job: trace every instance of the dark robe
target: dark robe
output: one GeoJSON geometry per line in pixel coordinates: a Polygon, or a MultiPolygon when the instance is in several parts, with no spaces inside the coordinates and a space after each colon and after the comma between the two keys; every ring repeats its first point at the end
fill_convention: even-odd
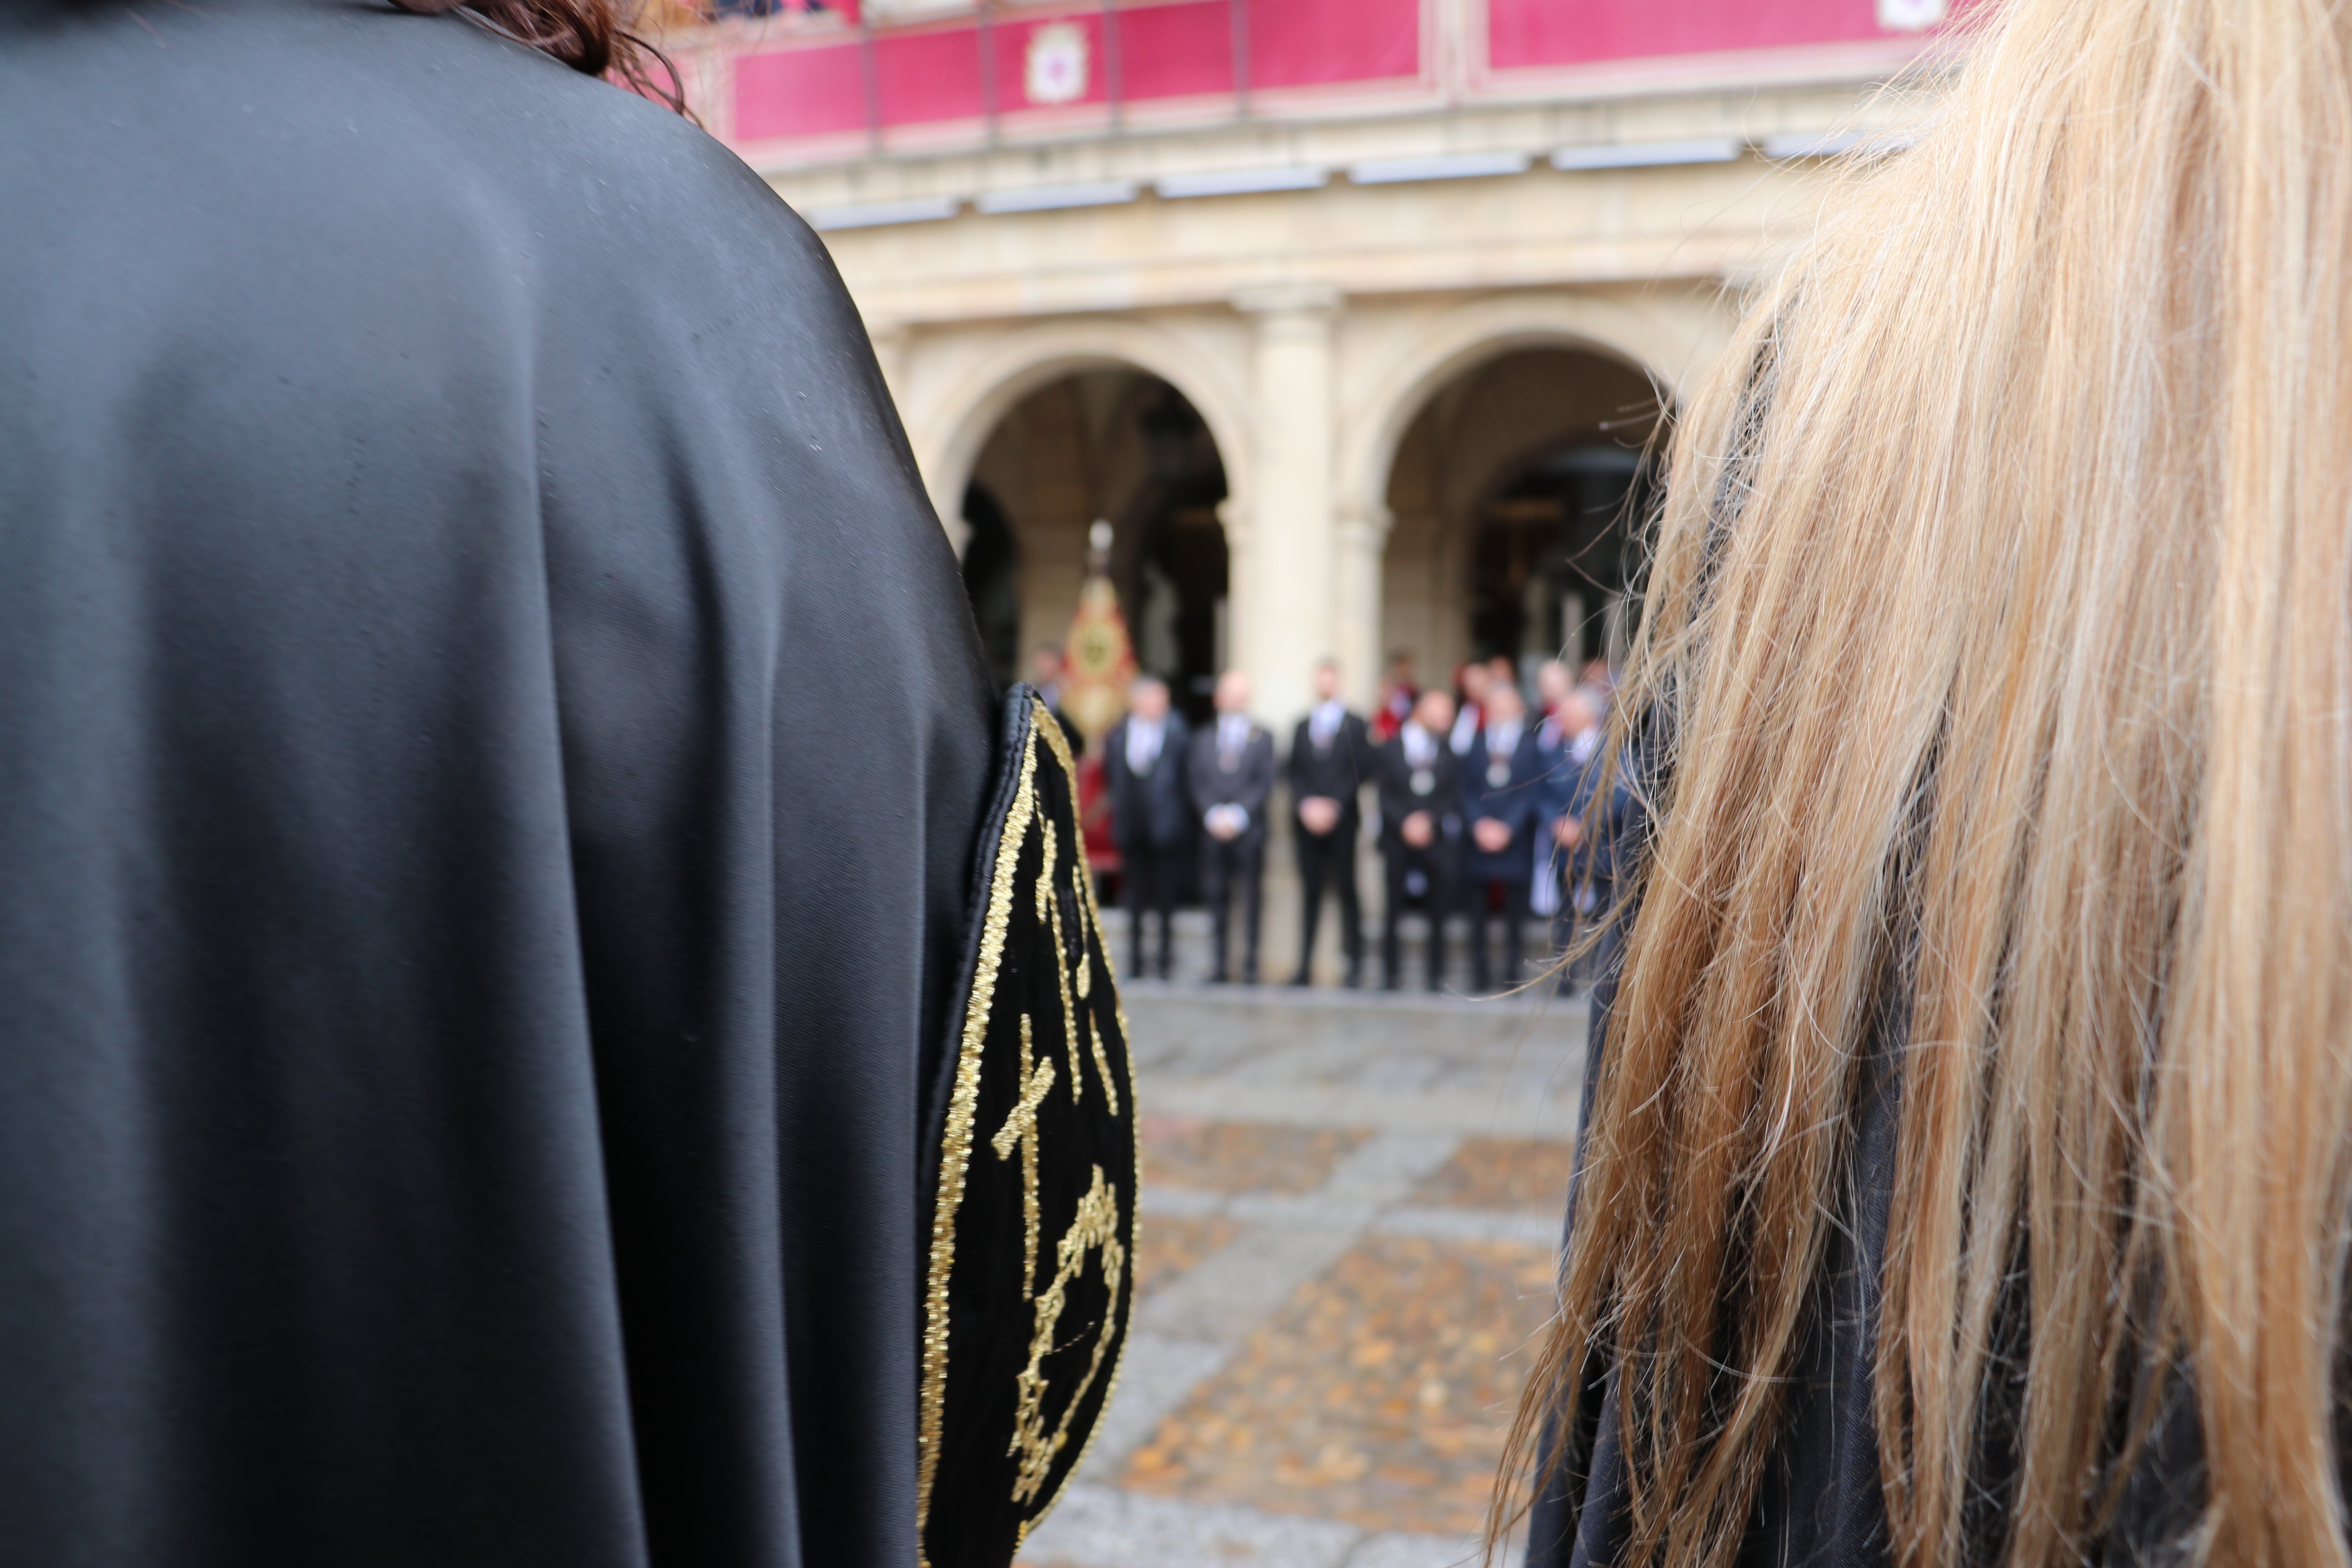
{"type": "MultiPolygon", "coordinates": [[[[1896,1081],[1879,1051],[1864,1066],[1854,1130],[1806,1327],[1795,1359],[1781,1426],[1738,1561],[1743,1568],[1878,1568],[1891,1561],[1873,1403],[1874,1340],[1899,1114],[1896,1081]]],[[[1528,1568],[1610,1568],[1623,1562],[1630,1524],[1616,1373],[1605,1361],[1591,1366],[1582,1405],[1588,1428],[1575,1449],[1584,1455],[1538,1502],[1529,1518],[1528,1568]]],[[[1593,995],[1583,1102],[1589,1108],[1595,1089],[1622,945],[1613,926],[1601,939],[1601,980],[1593,995]]]]}
{"type": "Polygon", "coordinates": [[[996,720],[965,597],[852,306],[819,244],[742,163],[684,120],[469,24],[351,0],[0,1],[0,1559],[48,1568],[899,1566],[915,1561],[920,1137],[941,1072],[996,720]]]}
{"type": "MultiPolygon", "coordinates": [[[[1884,1568],[1893,1561],[1875,1412],[1875,1357],[1890,1214],[1899,1149],[1901,1077],[1898,1042],[1907,1009],[1907,983],[1896,979],[1881,995],[1856,1074],[1853,1107],[1832,1197],[1832,1217],[1773,1446],[1737,1560],[1740,1568],[1884,1568]]],[[[1617,1370],[1604,1352],[1587,1363],[1580,1406],[1583,1426],[1569,1447],[1569,1460],[1529,1512],[1527,1568],[1621,1568],[1631,1529],[1617,1370]]],[[[2106,1568],[2171,1568],[2194,1557],[2184,1549],[2203,1502],[2203,1453],[2193,1394],[2178,1375],[2143,1369],[2141,1393],[2155,1412],[2148,1441],[2124,1482],[2117,1508],[2090,1555],[2106,1568]]],[[[2021,1459],[2016,1443],[2022,1406],[2024,1279],[2013,1279],[1994,1311],[1992,1373],[1981,1406],[1983,1421],[1963,1523],[1965,1564],[1988,1566],[2000,1560],[2021,1459]]],[[[1581,1105],[1588,1115],[1598,1085],[1623,950],[1624,921],[1605,928],[1599,945],[1581,1105]]],[[[1620,787],[1605,842],[1613,864],[1634,864],[1649,829],[1632,791],[1620,787]]],[[[1548,1459],[1563,1436],[1555,1425],[1544,1442],[1548,1459]]],[[[1567,1225],[1573,1230],[1577,1198],[1572,1186],[1567,1225]]],[[[1637,798],[1662,793],[1653,779],[1637,798]]]]}

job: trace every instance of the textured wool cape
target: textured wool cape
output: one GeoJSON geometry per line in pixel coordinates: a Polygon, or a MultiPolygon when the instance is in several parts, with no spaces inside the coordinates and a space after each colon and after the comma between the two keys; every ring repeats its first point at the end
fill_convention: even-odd
{"type": "Polygon", "coordinates": [[[0,1561],[54,1568],[893,1566],[914,1562],[922,1128],[934,1120],[996,721],[963,595],[856,315],[820,246],[750,170],[688,122],[450,15],[426,19],[358,0],[0,0],[0,1561]]]}

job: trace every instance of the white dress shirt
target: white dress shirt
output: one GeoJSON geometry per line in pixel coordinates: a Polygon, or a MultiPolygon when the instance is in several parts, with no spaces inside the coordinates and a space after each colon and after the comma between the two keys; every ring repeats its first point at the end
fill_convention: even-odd
{"type": "Polygon", "coordinates": [[[1336,699],[1319,703],[1312,710],[1309,720],[1309,736],[1311,743],[1319,750],[1328,748],[1340,731],[1346,712],[1343,703],[1336,699]]]}
{"type": "Polygon", "coordinates": [[[1130,772],[1139,773],[1149,772],[1158,758],[1164,743],[1164,720],[1146,720],[1130,716],[1126,735],[1126,760],[1130,772]]]}
{"type": "Polygon", "coordinates": [[[1246,714],[1226,713],[1220,716],[1217,722],[1217,745],[1220,755],[1221,764],[1229,768],[1236,765],[1250,738],[1251,722],[1246,714]]]}
{"type": "MultiPolygon", "coordinates": [[[[1223,713],[1217,721],[1216,740],[1220,768],[1229,772],[1237,769],[1251,735],[1251,721],[1245,713],[1223,713]]],[[[1234,836],[1247,830],[1251,819],[1247,809],[1234,802],[1211,806],[1204,815],[1204,823],[1213,829],[1227,824],[1234,836]]]]}
{"type": "Polygon", "coordinates": [[[1467,754],[1476,736],[1482,716],[1477,706],[1466,703],[1458,711],[1450,737],[1451,749],[1458,756],[1467,754]]]}

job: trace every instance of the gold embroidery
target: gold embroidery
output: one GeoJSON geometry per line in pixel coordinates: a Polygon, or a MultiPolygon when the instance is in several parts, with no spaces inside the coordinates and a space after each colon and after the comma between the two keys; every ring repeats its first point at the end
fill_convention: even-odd
{"type": "Polygon", "coordinates": [[[1021,1457],[1012,1500],[1017,1504],[1035,1500],[1057,1455],[1066,1444],[1069,1426],[1097,1375],[1117,1325],[1126,1252],[1118,1239],[1118,1188],[1107,1183],[1100,1165],[1094,1166],[1090,1188],[1080,1202],[1073,1223],[1057,1246],[1055,1279],[1034,1304],[1034,1325],[1027,1365],[1015,1382],[1019,1394],[1014,1437],[1007,1452],[1021,1457]],[[1044,1433],[1044,1400],[1047,1384],[1041,1363],[1054,1348],[1054,1333],[1066,1303],[1066,1289],[1077,1276],[1088,1253],[1098,1249],[1109,1303],[1097,1335],[1088,1370],[1067,1402],[1050,1438],[1044,1433]]]}
{"type": "MultiPolygon", "coordinates": [[[[1127,1043],[1129,1063],[1132,1064],[1132,1032],[1118,998],[1116,969],[1109,942],[1105,939],[1099,910],[1089,881],[1085,885],[1087,917],[1112,993],[1111,999],[1121,1039],[1127,1043]]],[[[1065,1470],[1062,1485],[1040,1500],[1034,1511],[1018,1532],[1024,1542],[1035,1522],[1043,1520],[1058,1501],[1060,1490],[1084,1465],[1094,1444],[1101,1436],[1104,1425],[1097,1420],[1075,1459],[1065,1470]]],[[[1118,1358],[1113,1362],[1104,1399],[1105,1409],[1118,1393],[1123,1373],[1126,1339],[1122,1336],[1118,1358]]],[[[1140,1192],[1142,1182],[1142,1151],[1139,1138],[1135,1144],[1131,1168],[1132,1191],[1140,1192]]],[[[1128,1222],[1131,1245],[1139,1246],[1145,1225],[1140,1211],[1130,1211],[1128,1222]]],[[[1066,770],[1073,767],[1065,744],[1052,748],[1066,770]]],[[[1128,1087],[1131,1101],[1136,1089],[1130,1071],[1128,1087]]],[[[1059,735],[1057,731],[1048,734],[1049,743],[1059,735]]]]}
{"type": "Polygon", "coordinates": [[[1070,1059],[1070,1075],[1074,1103],[1083,1104],[1081,1060],[1076,1014],[1073,1007],[1063,924],[1055,883],[1057,837],[1055,825],[1048,818],[1043,822],[1044,858],[1035,895],[1039,922],[1051,931],[1056,979],[1061,1002],[1065,1035],[1070,1059]]]}
{"type": "Polygon", "coordinates": [[[1024,1012],[1020,1018],[1020,1097],[991,1144],[1000,1161],[1009,1159],[1017,1145],[1023,1157],[1024,1241],[1024,1300],[1033,1296],[1040,1231],[1037,1112],[1055,1079],[1055,1067],[1051,1058],[1034,1065],[1032,1016],[1024,1012]]]}
{"type": "Polygon", "coordinates": [[[977,965],[960,1041],[957,1076],[944,1130],[939,1191],[931,1233],[925,1321],[921,1401],[919,1428],[918,1526],[919,1563],[929,1568],[927,1554],[920,1545],[939,1464],[946,1392],[949,1321],[948,1289],[954,1259],[956,1218],[962,1198],[973,1131],[985,1036],[1008,932],[1019,855],[1035,812],[1034,778],[1036,757],[1034,723],[1031,739],[1023,751],[1018,782],[991,869],[991,887],[977,965]]]}
{"type": "MultiPolygon", "coordinates": [[[[1076,996],[1082,1001],[1089,1000],[1092,989],[1092,966],[1088,931],[1082,921],[1079,937],[1080,951],[1076,988],[1076,996]]],[[[1079,842],[1071,870],[1075,906],[1083,912],[1087,906],[1088,876],[1081,826],[1079,842]]],[[[1112,1089],[1112,1112],[1117,1115],[1116,1089],[1112,1089]]]]}
{"type": "MultiPolygon", "coordinates": [[[[1056,1279],[1042,1296],[1032,1294],[1035,1326],[1029,1372],[1020,1380],[1021,1416],[1012,1450],[1021,1455],[1013,1501],[1032,1505],[1015,1530],[1021,1540],[1047,1514],[1101,1429],[1097,1421],[1050,1493],[1045,1489],[1078,1412],[1108,1362],[1105,1402],[1116,1392],[1123,1371],[1129,1242],[1121,1245],[1118,1192],[1096,1167],[1093,1184],[1056,1252],[1056,1279]],[[1046,1382],[1041,1369],[1066,1301],[1066,1287],[1096,1248],[1101,1249],[1109,1304],[1087,1371],[1050,1436],[1044,1432],[1046,1382]],[[1118,1354],[1109,1355],[1112,1334],[1119,1337],[1118,1354]]],[[[948,1365],[948,1290],[955,1253],[954,1224],[965,1192],[985,1042],[1007,940],[1022,850],[1032,826],[1052,826],[1034,793],[1040,735],[1075,793],[1076,772],[1066,741],[1044,705],[1034,702],[1015,792],[989,873],[989,896],[977,965],[960,1042],[956,1083],[949,1107],[932,1237],[924,1341],[918,1496],[918,1563],[929,1568],[921,1542],[941,1454],[948,1365]]],[[[1073,839],[1069,876],[1080,900],[1078,999],[1092,1002],[1091,960],[1098,952],[1111,994],[1104,999],[1122,1036],[1129,1034],[1098,907],[1085,864],[1083,837],[1073,839]]],[[[1058,898],[1050,898],[1039,910],[1054,932],[1076,1094],[1079,1082],[1076,1015],[1082,1010],[1112,1115],[1122,1100],[1093,1006],[1075,1007],[1058,898]]],[[[1034,1148],[1034,1113],[1051,1088],[1051,1058],[1023,1061],[1023,1102],[1036,1089],[1027,1144],[1034,1148]]],[[[1029,1189],[1031,1231],[1039,1227],[1034,1181],[1029,1189]]],[[[1140,1233],[1139,1215],[1124,1215],[1130,1237],[1140,1233]]],[[[1057,879],[1049,865],[1040,891],[1057,879]]],[[[1034,1285],[1034,1268],[1024,1278],[1024,1291],[1034,1285]]],[[[1130,1104],[1134,1090],[1131,1072],[1125,1088],[1130,1104]]],[[[1139,1186],[1139,1147],[1132,1173],[1139,1186]]]]}
{"type": "MultiPolygon", "coordinates": [[[[1082,879],[1079,884],[1087,924],[1090,929],[1094,952],[1099,956],[1111,987],[1115,1016],[1118,1021],[1120,1038],[1126,1042],[1131,1063],[1133,1047],[1132,1036],[1123,1006],[1118,997],[1116,973],[1110,944],[1105,937],[1099,910],[1090,879],[1082,879]]],[[[1104,1075],[1114,1115],[1118,1113],[1118,1091],[1106,1065],[1104,1075]]],[[[1139,1191],[1139,1152],[1138,1185],[1139,1191]]]]}
{"type": "MultiPolygon", "coordinates": [[[[1101,942],[1101,928],[1086,865],[1082,826],[1072,857],[1071,878],[1077,905],[1081,912],[1078,969],[1076,994],[1079,999],[1090,998],[1092,963],[1089,934],[1108,963],[1108,946],[1101,942]]],[[[1072,1065],[1074,1100],[1078,1099],[1079,1029],[1067,972],[1066,947],[1057,900],[1054,899],[1053,925],[1072,1065]]],[[[1058,727],[1049,712],[1039,704],[1037,725],[1064,771],[1071,789],[1073,811],[1076,815],[1076,763],[1058,727]]],[[[1093,1054],[1105,1086],[1111,1115],[1118,1116],[1120,1099],[1092,1018],[1092,1008],[1087,1008],[1087,1033],[1092,1037],[1093,1054]]],[[[1052,824],[1047,824],[1049,851],[1045,872],[1047,882],[1053,879],[1052,824]]],[[[1039,895],[1041,905],[1049,900],[1042,884],[1039,895]]]]}
{"type": "Polygon", "coordinates": [[[1110,1114],[1116,1118],[1120,1111],[1118,1092],[1113,1079],[1107,1055],[1093,1011],[1088,1008],[1086,1017],[1093,1058],[1104,1083],[1110,1114]]]}

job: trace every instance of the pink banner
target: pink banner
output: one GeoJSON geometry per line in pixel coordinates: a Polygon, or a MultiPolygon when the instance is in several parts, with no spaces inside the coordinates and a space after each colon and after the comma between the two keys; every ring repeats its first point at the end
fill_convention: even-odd
{"type": "Polygon", "coordinates": [[[1422,0],[1255,0],[1249,8],[1249,82],[1255,89],[1415,77],[1420,71],[1422,0]]]}
{"type": "Polygon", "coordinates": [[[747,142],[787,137],[824,135],[863,129],[866,114],[858,45],[851,43],[743,55],[736,63],[734,136],[747,142]]]}
{"type": "Polygon", "coordinates": [[[1123,96],[1134,101],[1229,92],[1234,89],[1233,16],[1226,0],[1189,0],[1185,3],[1121,9],[1118,16],[1123,96]]]}
{"type": "Polygon", "coordinates": [[[1789,47],[1900,36],[1880,26],[1877,0],[1488,0],[1490,64],[1501,68],[1789,47]]]}
{"type": "Polygon", "coordinates": [[[882,123],[887,126],[980,117],[986,110],[977,31],[968,26],[941,31],[880,35],[874,41],[877,100],[882,123]]]}

